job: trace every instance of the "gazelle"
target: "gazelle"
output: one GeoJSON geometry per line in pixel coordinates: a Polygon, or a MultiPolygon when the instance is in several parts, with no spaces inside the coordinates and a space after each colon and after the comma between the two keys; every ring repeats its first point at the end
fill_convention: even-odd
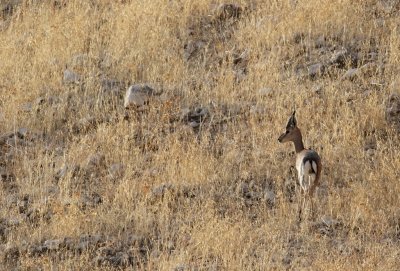
{"type": "Polygon", "coordinates": [[[322,166],[320,157],[316,151],[304,148],[301,131],[297,126],[297,122],[295,116],[296,111],[294,111],[287,124],[286,128],[286,132],[281,135],[277,140],[282,143],[289,142],[293,142],[295,147],[296,155],[296,167],[298,175],[298,180],[303,193],[304,193],[304,199],[303,206],[305,203],[305,198],[308,197],[312,198],[314,194],[316,188],[319,184],[322,166]]]}

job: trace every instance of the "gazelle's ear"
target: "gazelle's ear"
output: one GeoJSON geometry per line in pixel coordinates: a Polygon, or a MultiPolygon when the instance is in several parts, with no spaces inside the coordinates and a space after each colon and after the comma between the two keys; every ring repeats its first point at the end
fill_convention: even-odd
{"type": "Polygon", "coordinates": [[[292,115],[289,120],[286,127],[287,130],[292,129],[296,127],[297,127],[297,122],[295,116],[296,111],[295,110],[292,114],[292,115]]]}

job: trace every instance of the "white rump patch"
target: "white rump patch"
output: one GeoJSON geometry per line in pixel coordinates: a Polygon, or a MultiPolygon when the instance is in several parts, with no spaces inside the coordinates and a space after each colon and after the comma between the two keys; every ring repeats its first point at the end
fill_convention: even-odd
{"type": "Polygon", "coordinates": [[[312,167],[315,173],[316,173],[318,168],[317,169],[317,165],[315,161],[312,161],[312,167]]]}
{"type": "Polygon", "coordinates": [[[303,165],[302,163],[302,165],[299,178],[300,185],[304,191],[308,190],[315,180],[316,179],[317,165],[315,161],[310,162],[308,159],[303,165]],[[311,173],[313,169],[315,173],[311,173]]]}

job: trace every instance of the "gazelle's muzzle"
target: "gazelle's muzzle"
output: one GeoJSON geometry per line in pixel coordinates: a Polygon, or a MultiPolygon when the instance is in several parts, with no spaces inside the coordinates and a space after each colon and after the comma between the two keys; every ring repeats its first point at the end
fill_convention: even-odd
{"type": "Polygon", "coordinates": [[[287,142],[284,140],[287,134],[288,133],[284,133],[280,135],[278,139],[279,142],[282,143],[287,142]]]}

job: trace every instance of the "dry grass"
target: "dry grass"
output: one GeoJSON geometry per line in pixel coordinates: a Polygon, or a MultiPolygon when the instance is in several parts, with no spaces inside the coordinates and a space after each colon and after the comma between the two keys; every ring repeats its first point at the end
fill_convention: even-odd
{"type": "Polygon", "coordinates": [[[0,242],[3,265],[24,270],[84,270],[120,268],[146,270],[350,270],[396,270],[400,263],[400,177],[399,134],[385,119],[385,102],[390,93],[399,93],[400,42],[399,35],[399,6],[393,1],[305,1],[236,1],[243,9],[239,18],[218,18],[215,8],[221,1],[110,1],[26,1],[16,4],[11,15],[4,11],[0,27],[0,130],[2,135],[26,126],[28,134],[15,144],[3,144],[0,156],[2,170],[14,177],[10,182],[3,175],[0,192],[0,242]],[[298,111],[298,122],[303,132],[306,146],[311,146],[321,154],[324,167],[315,218],[297,224],[298,196],[293,192],[295,182],[293,146],[279,144],[277,138],[284,127],[294,105],[298,111]],[[102,78],[116,79],[124,83],[123,91],[130,83],[149,83],[163,93],[164,100],[152,101],[144,112],[130,111],[126,120],[121,96],[111,96],[100,91],[102,78]],[[70,237],[77,238],[85,234],[104,235],[108,240],[78,252],[67,248],[35,254],[26,249],[48,240],[70,237]],[[330,67],[325,74],[311,79],[301,75],[307,65],[319,62],[341,48],[352,50],[360,55],[356,64],[347,59],[343,67],[330,67]],[[181,109],[194,106],[207,107],[211,115],[197,132],[178,119],[181,109]],[[120,264],[95,265],[95,258],[103,246],[130,255],[131,259],[120,264]],[[379,67],[352,80],[340,80],[346,69],[373,61],[379,67]],[[83,77],[80,84],[67,84],[62,81],[66,66],[83,77]],[[185,59],[185,45],[202,40],[206,45],[185,59]],[[116,178],[109,177],[108,167],[121,162],[126,170],[116,178]],[[87,161],[95,153],[105,159],[91,168],[87,161]],[[92,197],[95,192],[102,200],[89,206],[82,197],[92,197]],[[141,245],[124,243],[129,235],[141,238],[141,245]],[[65,165],[69,167],[66,174],[56,180],[57,171],[65,165]],[[323,36],[326,55],[314,43],[323,36]],[[78,121],[89,117],[94,121],[82,128],[78,121]],[[246,56],[236,65],[232,62],[246,50],[246,56]],[[271,94],[260,95],[261,88],[271,88],[271,94]],[[265,191],[272,191],[276,199],[271,201],[265,191]],[[375,148],[366,151],[364,147],[372,142],[375,148]],[[84,53],[83,61],[71,59],[84,53]],[[42,104],[35,102],[38,97],[44,97],[42,104]],[[29,197],[24,211],[24,195],[29,197]],[[373,60],[367,59],[372,52],[376,55],[373,60]]]}

